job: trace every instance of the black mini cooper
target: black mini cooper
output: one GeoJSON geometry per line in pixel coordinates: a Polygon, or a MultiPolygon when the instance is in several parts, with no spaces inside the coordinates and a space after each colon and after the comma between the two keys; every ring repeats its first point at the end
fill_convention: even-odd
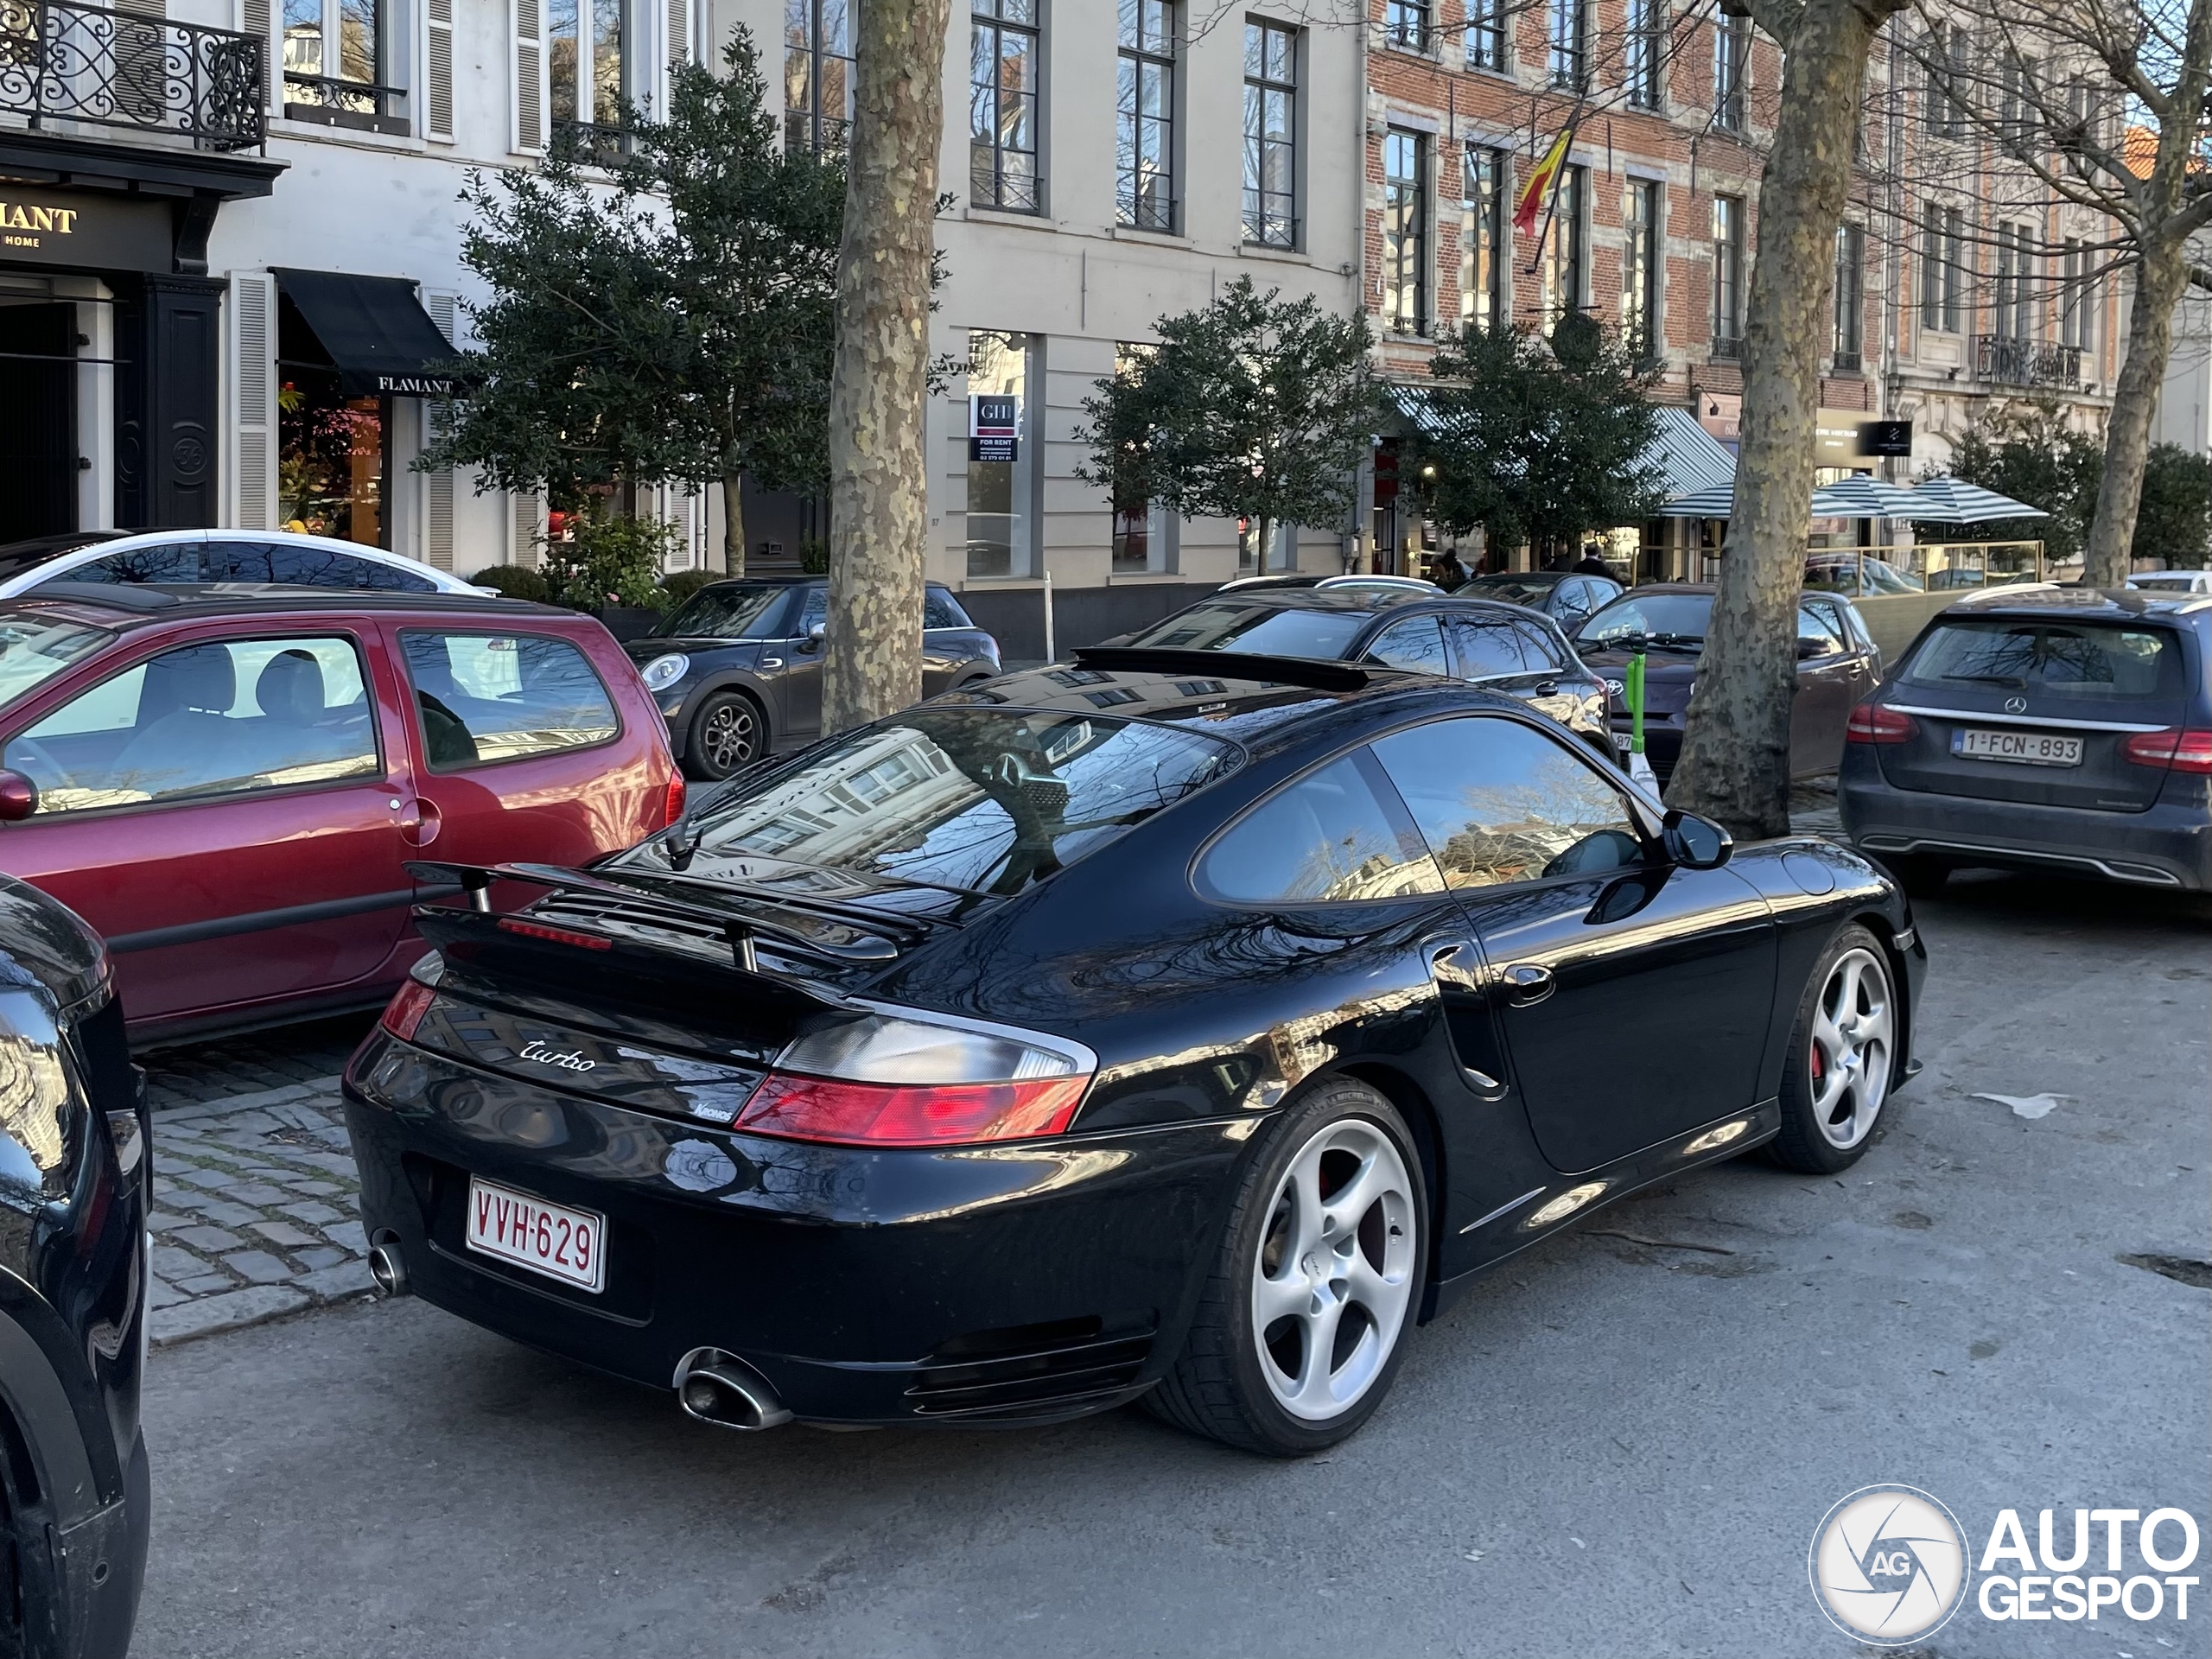
{"type": "Polygon", "coordinates": [[[740,779],[674,830],[593,868],[416,866],[470,899],[416,912],[437,950],[348,1066],[345,1090],[377,1274],[485,1326],[675,1394],[692,1414],[727,1425],[1035,1423],[1143,1399],[1173,1423],[1259,1452],[1291,1456],[1340,1440],[1377,1408],[1415,1324],[1433,1317],[1481,1270],[1643,1185],[1766,1144],[1788,1167],[1834,1172],[1855,1161],[1904,1077],[1925,956],[1897,888],[1854,853],[1809,838],[1735,849],[1717,826],[1664,809],[1565,729],[1510,697],[1427,677],[1336,664],[1124,647],[945,695],[740,779]]]}

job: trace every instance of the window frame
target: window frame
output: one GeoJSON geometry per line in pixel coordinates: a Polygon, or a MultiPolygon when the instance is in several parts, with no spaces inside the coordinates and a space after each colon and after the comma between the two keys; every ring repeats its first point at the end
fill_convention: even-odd
{"type": "Polygon", "coordinates": [[[1746,197],[1716,193],[1713,199],[1713,226],[1711,241],[1713,265],[1710,321],[1713,355],[1720,359],[1739,358],[1744,322],[1745,226],[1746,197]],[[1728,226],[1724,236],[1720,221],[1725,217],[1728,226]]]}
{"type": "Polygon", "coordinates": [[[1386,127],[1382,142],[1383,197],[1383,321],[1390,333],[1425,339],[1431,322],[1432,235],[1427,189],[1430,135],[1410,128],[1386,127]],[[1400,157],[1410,153],[1411,172],[1392,171],[1400,157]],[[1407,307],[1409,272],[1411,303],[1407,307]]]}
{"type": "Polygon", "coordinates": [[[1436,37],[1433,0],[1385,0],[1382,32],[1382,43],[1387,48],[1423,55],[1430,54],[1436,37]]]}
{"type": "Polygon", "coordinates": [[[847,0],[844,13],[844,51],[834,50],[824,27],[824,10],[830,0],[786,0],[785,33],[784,134],[786,150],[794,147],[795,123],[803,123],[806,150],[817,156],[842,153],[850,124],[856,89],[856,43],[853,38],[854,5],[847,0]],[[825,66],[835,61],[844,65],[844,114],[830,118],[822,108],[825,66]],[[798,57],[805,60],[809,100],[805,107],[794,106],[791,101],[791,66],[798,57]],[[793,40],[793,9],[803,12],[804,42],[793,40]]]}
{"type": "Polygon", "coordinates": [[[1245,21],[1245,58],[1243,86],[1240,214],[1240,241],[1245,245],[1296,251],[1301,242],[1299,171],[1302,148],[1303,29],[1265,17],[1248,16],[1245,21]],[[1285,193],[1267,188],[1270,156],[1282,152],[1290,180],[1287,214],[1279,214],[1269,204],[1280,200],[1285,193]],[[1272,99],[1281,99],[1287,115],[1288,139],[1268,138],[1266,111],[1272,99]],[[1268,73],[1269,40],[1281,40],[1290,79],[1277,79],[1268,73]],[[1256,43],[1258,73],[1253,67],[1256,43]]]}
{"type": "Polygon", "coordinates": [[[1546,241],[1543,256],[1543,330],[1546,336],[1567,313],[1586,310],[1591,303],[1591,262],[1588,228],[1591,168],[1570,162],[1561,165],[1556,178],[1551,220],[1553,234],[1546,241]],[[1557,290],[1563,269],[1571,291],[1564,297],[1557,290]]]}
{"type": "Polygon", "coordinates": [[[1624,83],[1628,107],[1647,112],[1661,112],[1665,104],[1667,18],[1667,0],[1627,0],[1624,20],[1624,83]]]}
{"type": "MultiPolygon", "coordinates": [[[[574,135],[572,141],[590,149],[627,148],[627,130],[620,120],[599,121],[594,74],[598,58],[597,40],[591,26],[594,0],[575,0],[577,24],[575,83],[568,91],[577,101],[578,113],[564,118],[555,113],[555,103],[562,92],[558,76],[553,73],[556,36],[552,7],[547,5],[544,14],[544,48],[548,77],[547,114],[548,131],[556,143],[563,133],[574,135]],[[583,113],[582,94],[590,92],[589,114],[583,113]]],[[[636,100],[639,95],[632,78],[638,73],[638,9],[630,0],[613,0],[620,16],[617,48],[617,97],[636,100]]]]}
{"type": "Polygon", "coordinates": [[[366,0],[375,11],[372,73],[366,81],[345,74],[345,0],[317,0],[319,72],[293,71],[285,61],[292,23],[281,0],[276,9],[278,35],[276,80],[282,111],[287,118],[407,137],[415,136],[408,87],[397,84],[403,73],[412,68],[406,44],[415,8],[395,0],[366,0]]]}
{"type": "Polygon", "coordinates": [[[1042,0],[1028,0],[1033,22],[1005,16],[1007,7],[1022,5],[1025,0],[969,0],[970,23],[969,156],[969,205],[995,212],[1040,216],[1046,212],[1046,174],[1043,141],[1046,118],[1045,17],[1042,0]],[[1014,94],[1029,99],[1032,147],[1025,151],[1003,143],[1005,93],[999,78],[987,83],[975,79],[978,46],[987,35],[994,41],[989,58],[995,72],[1007,60],[1004,45],[1009,34],[1027,41],[1030,91],[1014,94]],[[976,117],[977,94],[988,89],[993,114],[988,149],[991,160],[991,188],[988,200],[976,190],[976,159],[982,148],[976,137],[976,117]],[[1032,168],[1027,202],[1009,201],[1006,156],[1028,156],[1032,168]]]}
{"type": "Polygon", "coordinates": [[[1554,89],[1580,92],[1588,85],[1591,53],[1592,18],[1590,0],[1548,0],[1547,10],[1547,84],[1554,89]]]}
{"type": "Polygon", "coordinates": [[[1116,224],[1120,226],[1165,235],[1178,234],[1182,221],[1179,99],[1183,35],[1181,0],[1136,0],[1137,39],[1117,36],[1116,73],[1116,224]],[[1143,32],[1144,12],[1147,5],[1160,6],[1166,22],[1164,50],[1147,45],[1143,32]],[[1166,199],[1164,221],[1147,218],[1144,207],[1150,195],[1146,184],[1164,184],[1166,199]],[[1154,118],[1144,113],[1147,75],[1156,76],[1160,86],[1163,114],[1154,118]],[[1146,173],[1144,138],[1147,130],[1157,130],[1161,154],[1156,172],[1146,173]],[[1123,74],[1133,73],[1134,108],[1123,105],[1123,74]]]}
{"type": "MultiPolygon", "coordinates": [[[[175,808],[201,807],[242,799],[259,800],[369,785],[388,788],[392,779],[391,760],[370,650],[364,642],[371,636],[350,624],[315,634],[281,630],[238,634],[218,632],[154,642],[153,648],[71,690],[70,680],[40,689],[46,694],[29,702],[34,715],[0,739],[0,753],[47,719],[122,677],[174,652],[206,646],[275,641],[343,640],[353,647],[359,670],[377,762],[376,769],[347,777],[218,793],[186,795],[74,809],[50,815],[57,822],[175,808]]],[[[22,823],[34,825],[49,816],[39,811],[22,823]]],[[[78,670],[98,666],[96,658],[78,670]]]]}
{"type": "Polygon", "coordinates": [[[536,629],[481,627],[450,627],[403,624],[391,630],[392,656],[404,690],[403,715],[410,741],[421,745],[421,762],[426,776],[454,777],[489,769],[548,760],[595,751],[622,741],[628,729],[621,705],[584,645],[562,633],[536,629]],[[413,635],[430,638],[516,639],[531,638],[556,642],[575,652],[595,681],[613,717],[614,729],[607,737],[590,742],[544,749],[487,760],[480,758],[459,766],[438,766],[429,760],[427,734],[421,725],[419,695],[406,642],[413,635]]]}
{"type": "Polygon", "coordinates": [[[1621,294],[1623,337],[1638,362],[1656,362],[1663,353],[1663,290],[1665,184],[1662,181],[1632,175],[1626,180],[1624,206],[1621,294]]]}
{"type": "Polygon", "coordinates": [[[1863,369],[1865,227],[1847,219],[1837,226],[1831,359],[1835,372],[1858,372],[1863,369]]]}
{"type": "Polygon", "coordinates": [[[1748,96],[1751,32],[1750,17],[1715,17],[1713,126],[1718,131],[1743,134],[1748,129],[1748,96]]]}
{"type": "Polygon", "coordinates": [[[1506,22],[1503,0],[1465,0],[1464,49],[1465,68],[1510,75],[1511,36],[1506,22]]]}
{"type": "Polygon", "coordinates": [[[1506,204],[1510,190],[1510,152],[1500,147],[1469,141],[1463,149],[1460,240],[1460,320],[1491,331],[1510,319],[1511,251],[1506,204]],[[1487,258],[1487,270],[1482,270],[1478,252],[1487,258]]]}

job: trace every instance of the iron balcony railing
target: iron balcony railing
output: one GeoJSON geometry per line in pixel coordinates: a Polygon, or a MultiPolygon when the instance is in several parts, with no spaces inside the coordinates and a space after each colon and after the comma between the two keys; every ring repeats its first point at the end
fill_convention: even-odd
{"type": "Polygon", "coordinates": [[[78,124],[191,139],[200,148],[229,151],[259,148],[264,141],[264,48],[260,38],[238,32],[54,0],[0,0],[0,117],[24,117],[34,130],[78,124]]]}
{"type": "Polygon", "coordinates": [[[1976,374],[1982,380],[2027,386],[2075,386],[2081,382],[2081,346],[2046,343],[2015,337],[1986,334],[1977,337],[1976,374]]]}

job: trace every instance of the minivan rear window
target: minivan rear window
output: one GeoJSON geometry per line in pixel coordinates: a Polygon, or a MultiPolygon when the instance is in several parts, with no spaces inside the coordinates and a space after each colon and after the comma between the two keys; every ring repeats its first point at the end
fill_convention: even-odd
{"type": "Polygon", "coordinates": [[[2051,622],[1988,619],[1945,622],[1932,630],[1899,676],[1905,683],[1929,687],[1987,686],[2001,690],[2035,690],[2065,698],[2127,701],[2176,698],[2182,696],[2184,668],[2179,640],[2170,630],[2083,621],[2051,622]]]}
{"type": "Polygon", "coordinates": [[[1089,715],[1070,716],[1006,709],[915,709],[849,734],[707,810],[689,874],[712,880],[719,863],[768,859],[968,891],[1010,895],[1021,892],[1233,769],[1242,753],[1230,745],[1176,728],[1089,715]]]}

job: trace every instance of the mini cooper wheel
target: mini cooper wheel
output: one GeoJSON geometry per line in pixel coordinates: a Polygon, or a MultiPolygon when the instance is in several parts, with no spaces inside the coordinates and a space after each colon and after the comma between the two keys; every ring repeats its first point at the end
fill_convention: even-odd
{"type": "Polygon", "coordinates": [[[1823,952],[1808,983],[1789,1050],[1780,1095],[1782,1129],[1770,1148],[1777,1163],[1805,1173],[1832,1173],[1853,1165],[1865,1152],[1888,1096],[1897,1059],[1900,1026],[1894,977],[1881,944],[1862,926],[1843,928],[1823,952]]]}
{"type": "Polygon", "coordinates": [[[690,770],[703,781],[720,781],[760,758],[764,742],[763,723],[758,707],[742,692],[725,691],[709,697],[694,715],[685,755],[690,770]]]}
{"type": "Polygon", "coordinates": [[[1351,1436],[1379,1406],[1396,1373],[1425,1266],[1427,1216],[1420,1161],[1402,1118],[1378,1093],[1355,1080],[1330,1079],[1286,1111],[1246,1175],[1182,1352],[1147,1402],[1155,1413],[1178,1427],[1251,1451],[1287,1458],[1321,1450],[1351,1436]]]}

